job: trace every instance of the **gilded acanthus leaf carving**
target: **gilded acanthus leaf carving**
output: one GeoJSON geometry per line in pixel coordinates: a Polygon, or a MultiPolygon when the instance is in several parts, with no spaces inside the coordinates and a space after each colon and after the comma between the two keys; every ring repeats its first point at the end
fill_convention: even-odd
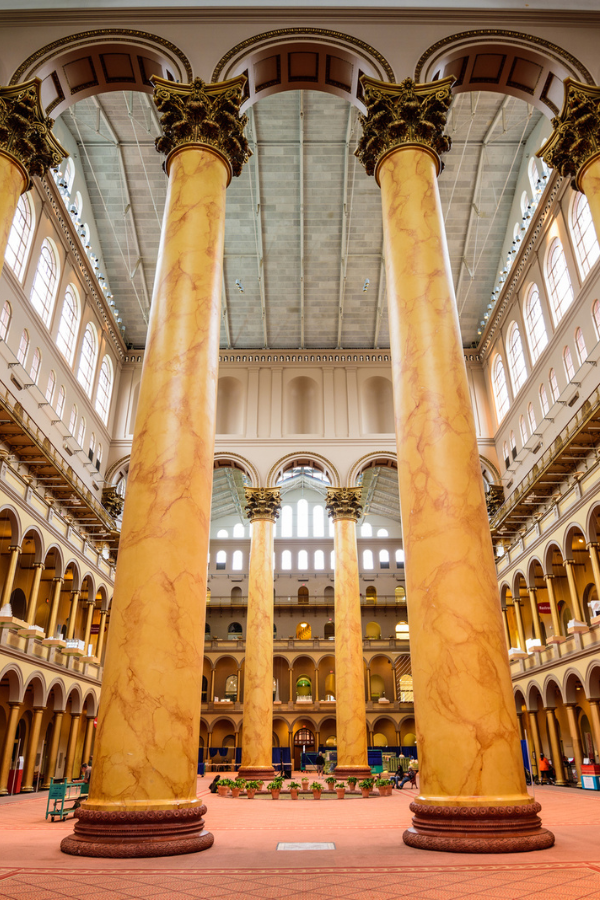
{"type": "Polygon", "coordinates": [[[248,117],[239,115],[245,81],[245,75],[227,81],[213,84],[196,77],[191,84],[180,84],[157,77],[151,78],[154,85],[154,101],[160,114],[163,133],[155,142],[156,149],[167,156],[174,150],[189,144],[205,145],[214,149],[229,162],[233,176],[239,176],[245,163],[251,154],[244,132],[248,117]]]}
{"type": "Polygon", "coordinates": [[[63,158],[69,155],[52,133],[53,119],[45,116],[40,97],[41,79],[35,78],[29,81],[7,87],[0,87],[0,152],[14,159],[23,169],[28,177],[27,190],[31,185],[31,176],[43,176],[48,168],[59,165],[63,158]]]}
{"type": "Polygon", "coordinates": [[[454,81],[452,76],[428,84],[417,84],[410,77],[398,84],[382,82],[366,76],[361,77],[367,115],[358,117],[364,130],[355,153],[369,175],[375,174],[377,166],[383,157],[392,150],[405,144],[414,144],[427,147],[438,156],[450,149],[451,140],[444,132],[447,111],[452,101],[451,87],[454,81]]]}
{"type": "Polygon", "coordinates": [[[362,492],[362,488],[329,488],[327,492],[325,505],[329,515],[333,520],[337,519],[348,518],[358,521],[362,515],[362,507],[361,502],[362,492]]]}
{"type": "Polygon", "coordinates": [[[554,131],[548,140],[537,154],[549,166],[556,169],[564,177],[572,177],[574,189],[580,189],[578,177],[583,167],[594,157],[600,154],[600,87],[586,84],[567,78],[565,82],[565,100],[560,115],[552,120],[554,131]]]}
{"type": "Polygon", "coordinates": [[[279,514],[281,507],[281,490],[277,488],[276,489],[264,488],[251,488],[245,487],[245,493],[247,502],[245,507],[246,515],[251,522],[257,519],[269,519],[275,521],[279,514]]]}

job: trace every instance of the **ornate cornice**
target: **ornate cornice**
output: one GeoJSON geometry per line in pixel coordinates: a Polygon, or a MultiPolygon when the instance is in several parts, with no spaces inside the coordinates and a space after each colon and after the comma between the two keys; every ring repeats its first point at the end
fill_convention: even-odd
{"type": "Polygon", "coordinates": [[[246,514],[250,522],[260,519],[265,520],[274,521],[278,518],[281,507],[281,490],[277,488],[251,488],[245,487],[245,493],[247,502],[245,508],[246,514]]]}
{"type": "Polygon", "coordinates": [[[196,78],[190,84],[179,84],[157,77],[150,79],[154,85],[154,100],[161,116],[162,136],[156,139],[156,149],[167,156],[167,168],[172,153],[185,147],[195,145],[207,146],[219,154],[228,165],[232,175],[238,177],[251,154],[244,132],[247,116],[239,114],[246,77],[241,75],[231,80],[214,84],[206,84],[201,78],[196,78]]]}
{"type": "Polygon", "coordinates": [[[435,155],[440,171],[439,155],[450,150],[451,140],[444,133],[447,111],[452,101],[451,87],[454,82],[453,75],[432,83],[418,84],[409,78],[398,84],[388,84],[363,75],[360,79],[363,87],[367,116],[358,116],[364,130],[355,153],[369,175],[374,175],[383,158],[393,150],[406,145],[414,145],[424,148],[435,155]]]}
{"type": "Polygon", "coordinates": [[[332,520],[345,519],[350,519],[357,522],[362,516],[362,507],[361,502],[362,492],[362,488],[328,488],[325,505],[329,515],[332,520]]]}
{"type": "Polygon", "coordinates": [[[0,88],[0,154],[8,157],[18,165],[23,172],[26,185],[24,190],[30,190],[32,176],[43,176],[48,168],[59,165],[68,154],[52,133],[53,119],[45,116],[41,101],[40,91],[42,82],[38,77],[24,83],[0,88]]]}
{"type": "Polygon", "coordinates": [[[552,119],[554,130],[546,143],[536,155],[544,160],[548,166],[557,169],[562,176],[572,178],[572,186],[577,190],[581,190],[580,178],[584,168],[594,159],[600,157],[600,86],[588,85],[567,77],[565,81],[565,96],[562,110],[558,117],[552,119]]]}

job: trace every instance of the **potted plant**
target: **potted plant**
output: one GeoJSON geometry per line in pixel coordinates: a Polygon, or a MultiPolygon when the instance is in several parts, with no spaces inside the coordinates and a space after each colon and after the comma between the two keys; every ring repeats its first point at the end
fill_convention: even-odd
{"type": "Polygon", "coordinates": [[[231,789],[232,797],[238,798],[242,789],[245,785],[245,780],[237,778],[233,781],[231,785],[231,789]]]}
{"type": "Polygon", "coordinates": [[[272,780],[267,786],[267,790],[271,790],[272,799],[279,799],[281,788],[281,781],[277,780],[272,780]]]}
{"type": "Polygon", "coordinates": [[[335,783],[336,781],[335,776],[331,775],[332,776],[328,776],[325,780],[328,786],[328,791],[333,792],[335,783]]]}
{"type": "Polygon", "coordinates": [[[359,779],[355,776],[350,776],[347,780],[349,787],[350,792],[354,792],[356,788],[356,785],[359,779]]]}
{"type": "Polygon", "coordinates": [[[246,782],[246,794],[248,799],[254,799],[255,794],[257,789],[261,789],[262,785],[262,781],[251,780],[246,782]]]}
{"type": "Polygon", "coordinates": [[[314,781],[311,785],[311,789],[313,793],[313,797],[316,801],[321,799],[322,785],[319,781],[314,781]]]}
{"type": "Polygon", "coordinates": [[[344,782],[340,782],[335,784],[335,787],[338,799],[344,799],[345,793],[345,784],[344,782]]]}
{"type": "Polygon", "coordinates": [[[288,786],[290,790],[291,798],[293,800],[298,800],[298,791],[300,787],[298,783],[291,781],[288,786]]]}
{"type": "Polygon", "coordinates": [[[359,786],[361,789],[363,798],[368,798],[370,794],[373,783],[373,778],[368,778],[359,782],[359,786]]]}
{"type": "Polygon", "coordinates": [[[378,789],[380,796],[386,796],[386,789],[385,791],[386,784],[385,779],[379,778],[375,781],[375,785],[378,789]]]}
{"type": "Polygon", "coordinates": [[[228,779],[221,779],[218,783],[217,787],[219,796],[225,797],[228,792],[232,782],[228,779]]]}
{"type": "Polygon", "coordinates": [[[302,790],[304,791],[308,791],[309,787],[309,780],[307,776],[302,776],[301,778],[302,790]]]}
{"type": "Polygon", "coordinates": [[[386,796],[392,796],[393,791],[393,787],[394,785],[391,779],[387,779],[386,782],[386,796]]]}

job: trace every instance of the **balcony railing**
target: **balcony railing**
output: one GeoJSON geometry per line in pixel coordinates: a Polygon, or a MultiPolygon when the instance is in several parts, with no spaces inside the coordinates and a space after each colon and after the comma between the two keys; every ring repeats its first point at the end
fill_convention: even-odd
{"type": "MultiPolygon", "coordinates": [[[[333,594],[329,596],[321,595],[313,595],[300,599],[295,596],[287,597],[275,596],[274,601],[275,607],[321,607],[334,606],[334,598],[333,594]]],[[[361,606],[373,608],[387,606],[406,608],[406,598],[397,599],[394,595],[378,595],[375,599],[361,596],[360,600],[361,606]]],[[[211,595],[207,602],[208,608],[215,607],[247,607],[248,596],[217,596],[211,595]]]]}

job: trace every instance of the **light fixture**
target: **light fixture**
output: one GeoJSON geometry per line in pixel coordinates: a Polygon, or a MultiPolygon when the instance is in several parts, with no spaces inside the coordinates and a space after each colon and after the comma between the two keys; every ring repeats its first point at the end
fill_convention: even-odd
{"type": "Polygon", "coordinates": [[[243,284],[242,284],[240,279],[236,279],[236,282],[235,282],[239,292],[243,294],[244,290],[243,284]]]}
{"type": "Polygon", "coordinates": [[[366,292],[370,284],[370,282],[369,278],[366,278],[363,287],[363,292],[366,292]]]}

